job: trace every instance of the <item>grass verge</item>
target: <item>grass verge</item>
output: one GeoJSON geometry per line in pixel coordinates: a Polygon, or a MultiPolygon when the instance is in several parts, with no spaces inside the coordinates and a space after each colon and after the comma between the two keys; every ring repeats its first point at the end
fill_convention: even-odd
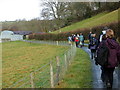
{"type": "Polygon", "coordinates": [[[90,59],[87,53],[84,51],[80,49],[77,49],[77,52],[73,62],[72,63],[68,69],[68,71],[67,71],[65,76],[64,76],[63,80],[61,80],[58,86],[55,87],[58,88],[92,88],[92,76],[91,67],[91,63],[89,59],[90,59]]]}

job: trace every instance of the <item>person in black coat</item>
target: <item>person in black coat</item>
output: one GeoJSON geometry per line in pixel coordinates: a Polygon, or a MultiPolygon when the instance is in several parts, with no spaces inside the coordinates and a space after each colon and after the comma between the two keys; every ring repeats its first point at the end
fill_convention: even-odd
{"type": "Polygon", "coordinates": [[[92,34],[92,37],[90,41],[89,48],[91,51],[91,59],[95,58],[96,56],[96,52],[98,44],[98,40],[96,38],[96,34],[92,34]]]}

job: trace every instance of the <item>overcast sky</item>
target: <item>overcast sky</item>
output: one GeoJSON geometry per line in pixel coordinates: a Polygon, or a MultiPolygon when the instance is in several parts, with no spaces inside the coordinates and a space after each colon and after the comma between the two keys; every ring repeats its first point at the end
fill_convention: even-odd
{"type": "MultiPolygon", "coordinates": [[[[29,20],[35,18],[40,17],[40,13],[42,6],[41,8],[40,4],[42,0],[0,0],[0,21],[6,21],[4,20],[9,21],[13,21],[17,19],[17,20],[20,19],[24,19],[29,20]]],[[[90,0],[70,0],[73,1],[92,1],[90,0]]],[[[60,1],[69,1],[67,0],[57,0],[60,1]]],[[[101,1],[108,1],[106,0],[100,0],[101,1]]],[[[51,1],[55,1],[53,0],[48,0],[51,1]]],[[[95,0],[95,1],[99,1],[99,0],[95,0]]],[[[115,0],[116,1],[117,1],[119,0],[115,0]]],[[[109,0],[110,2],[111,0],[109,0]]],[[[114,1],[114,0],[112,0],[113,1],[114,1]]]]}
{"type": "Polygon", "coordinates": [[[41,9],[40,4],[41,3],[40,0],[0,0],[0,21],[6,21],[4,20],[9,21],[13,21],[17,19],[22,19],[26,18],[24,19],[29,20],[35,18],[40,17],[40,13],[41,9]]]}

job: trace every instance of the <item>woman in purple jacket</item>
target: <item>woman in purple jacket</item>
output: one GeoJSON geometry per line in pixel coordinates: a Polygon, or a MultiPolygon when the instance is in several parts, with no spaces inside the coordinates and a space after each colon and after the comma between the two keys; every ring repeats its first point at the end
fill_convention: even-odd
{"type": "MultiPolygon", "coordinates": [[[[108,47],[109,51],[108,60],[108,64],[106,66],[102,66],[101,68],[102,72],[101,77],[102,81],[106,83],[107,88],[112,88],[113,82],[113,73],[115,69],[116,66],[117,68],[119,61],[120,61],[118,56],[120,56],[120,45],[115,41],[114,36],[114,31],[110,29],[109,28],[106,32],[106,39],[104,38],[105,45],[108,47]]],[[[100,44],[101,46],[103,42],[101,42],[100,44]]]]}

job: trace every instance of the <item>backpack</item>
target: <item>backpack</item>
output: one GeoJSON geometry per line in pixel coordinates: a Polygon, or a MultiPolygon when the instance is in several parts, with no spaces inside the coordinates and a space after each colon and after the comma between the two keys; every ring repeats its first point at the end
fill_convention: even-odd
{"type": "Polygon", "coordinates": [[[97,50],[97,57],[95,59],[96,63],[100,65],[101,66],[107,66],[108,64],[108,58],[109,50],[105,43],[106,42],[102,42],[102,46],[101,44],[97,50]]]}
{"type": "Polygon", "coordinates": [[[97,48],[97,42],[96,38],[92,38],[90,41],[89,45],[88,46],[89,50],[90,49],[94,48],[92,49],[95,49],[97,48]],[[92,47],[92,48],[91,48],[91,47],[92,47]]]}
{"type": "Polygon", "coordinates": [[[90,45],[95,45],[96,43],[96,39],[94,38],[92,38],[90,42],[90,45]]]}

